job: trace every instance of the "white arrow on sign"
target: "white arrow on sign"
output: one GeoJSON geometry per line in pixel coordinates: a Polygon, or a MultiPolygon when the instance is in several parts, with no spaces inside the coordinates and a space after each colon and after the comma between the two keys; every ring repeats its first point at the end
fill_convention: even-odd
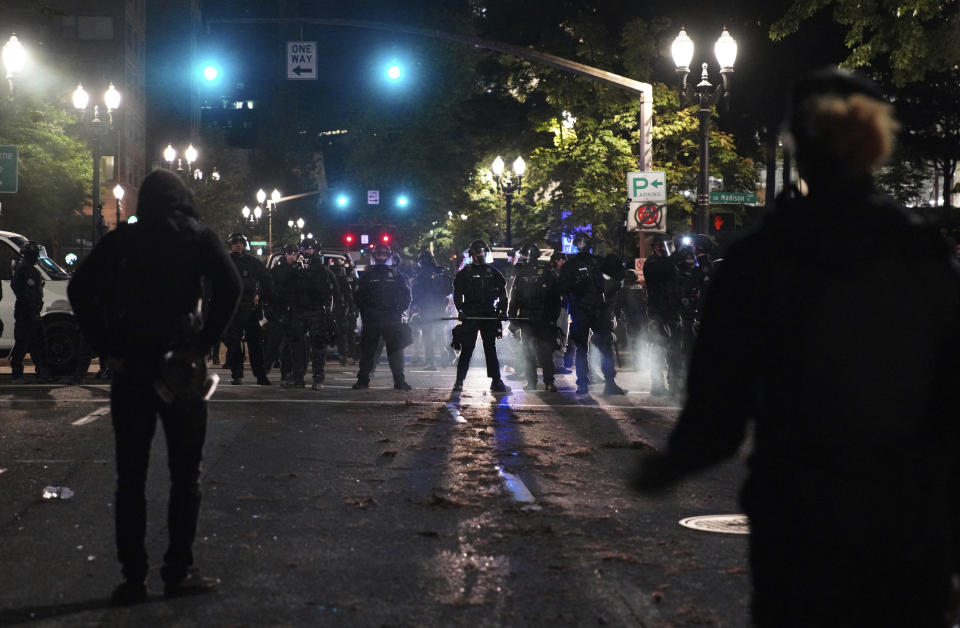
{"type": "Polygon", "coordinates": [[[287,41],[287,79],[296,80],[317,79],[317,68],[316,45],[316,41],[287,41]]]}
{"type": "Polygon", "coordinates": [[[667,195],[666,190],[665,171],[650,171],[648,172],[628,172],[626,178],[627,194],[631,201],[653,202],[658,203],[665,203],[667,195]]]}

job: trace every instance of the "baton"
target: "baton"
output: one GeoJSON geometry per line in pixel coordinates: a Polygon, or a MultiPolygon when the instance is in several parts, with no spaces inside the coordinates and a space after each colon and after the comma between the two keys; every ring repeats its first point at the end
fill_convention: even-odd
{"type": "Polygon", "coordinates": [[[533,320],[528,318],[510,317],[505,319],[497,317],[443,317],[441,318],[429,319],[433,321],[449,321],[453,320],[462,321],[472,320],[511,321],[523,321],[527,322],[533,320]]]}

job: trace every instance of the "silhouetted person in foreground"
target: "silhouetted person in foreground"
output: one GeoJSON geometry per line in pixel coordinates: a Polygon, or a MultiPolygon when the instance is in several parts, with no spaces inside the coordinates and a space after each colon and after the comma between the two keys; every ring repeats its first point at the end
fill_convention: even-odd
{"type": "Polygon", "coordinates": [[[896,127],[891,108],[871,84],[847,74],[827,70],[802,80],[794,93],[789,127],[801,176],[809,186],[809,195],[781,198],[758,231],[732,246],[715,276],[706,303],[701,332],[693,351],[686,403],[665,452],[645,459],[635,483],[641,490],[656,490],[736,454],[752,421],[754,444],[741,501],[751,523],[750,560],[754,585],[753,620],[762,627],[946,627],[952,576],[958,568],[958,422],[954,393],[960,372],[960,275],[952,253],[934,229],[923,225],[874,187],[872,172],[891,154],[896,127]]]}
{"type": "Polygon", "coordinates": [[[164,428],[171,484],[168,511],[169,544],[161,573],[166,597],[212,590],[220,581],[200,575],[194,567],[193,547],[200,505],[200,469],[207,422],[206,399],[215,384],[206,377],[205,357],[229,323],[242,291],[239,274],[214,233],[198,223],[192,195],[175,173],[158,169],[147,176],[140,187],[137,211],[140,222],[123,224],[106,234],[77,270],[69,285],[69,297],[83,334],[97,354],[108,356],[114,374],[111,392],[111,413],[116,445],[117,485],[115,508],[118,555],[125,580],[112,594],[115,604],[128,604],[145,601],[148,558],[145,548],[146,516],[145,484],[151,445],[158,413],[164,428]],[[165,254],[160,264],[154,252],[159,250],[165,254]]]}

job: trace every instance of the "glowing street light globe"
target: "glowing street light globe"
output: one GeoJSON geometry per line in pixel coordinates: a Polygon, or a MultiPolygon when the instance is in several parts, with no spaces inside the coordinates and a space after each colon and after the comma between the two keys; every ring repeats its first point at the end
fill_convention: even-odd
{"type": "Polygon", "coordinates": [[[401,78],[403,73],[402,69],[399,65],[395,64],[391,64],[387,69],[387,77],[392,80],[397,80],[401,78]]]}
{"type": "Polygon", "coordinates": [[[210,65],[206,65],[208,66],[204,67],[202,73],[205,80],[210,81],[215,81],[219,74],[217,67],[210,65]]]}

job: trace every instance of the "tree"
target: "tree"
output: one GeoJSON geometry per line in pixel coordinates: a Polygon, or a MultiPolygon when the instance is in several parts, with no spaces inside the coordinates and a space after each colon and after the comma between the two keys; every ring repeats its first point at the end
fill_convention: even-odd
{"type": "Polygon", "coordinates": [[[18,145],[19,159],[19,188],[17,193],[0,196],[3,206],[0,221],[4,229],[15,231],[33,239],[49,244],[59,241],[60,228],[70,217],[80,215],[92,180],[92,156],[86,145],[80,140],[70,136],[68,130],[75,122],[75,117],[63,109],[47,104],[18,101],[10,105],[0,128],[0,144],[18,145]]]}
{"type": "Polygon", "coordinates": [[[897,107],[897,114],[903,128],[899,138],[901,155],[914,162],[929,162],[939,175],[942,185],[940,192],[946,206],[951,206],[951,196],[954,192],[954,176],[960,157],[960,110],[956,107],[960,96],[960,68],[929,74],[926,81],[909,85],[895,92],[894,101],[897,107]]]}
{"type": "Polygon", "coordinates": [[[832,6],[834,21],[846,28],[845,43],[850,52],[844,63],[850,67],[885,66],[890,69],[895,84],[901,86],[921,79],[929,72],[942,68],[954,67],[960,60],[960,4],[953,2],[885,0],[794,0],[786,12],[770,29],[771,39],[780,40],[800,29],[801,23],[832,6]]]}

